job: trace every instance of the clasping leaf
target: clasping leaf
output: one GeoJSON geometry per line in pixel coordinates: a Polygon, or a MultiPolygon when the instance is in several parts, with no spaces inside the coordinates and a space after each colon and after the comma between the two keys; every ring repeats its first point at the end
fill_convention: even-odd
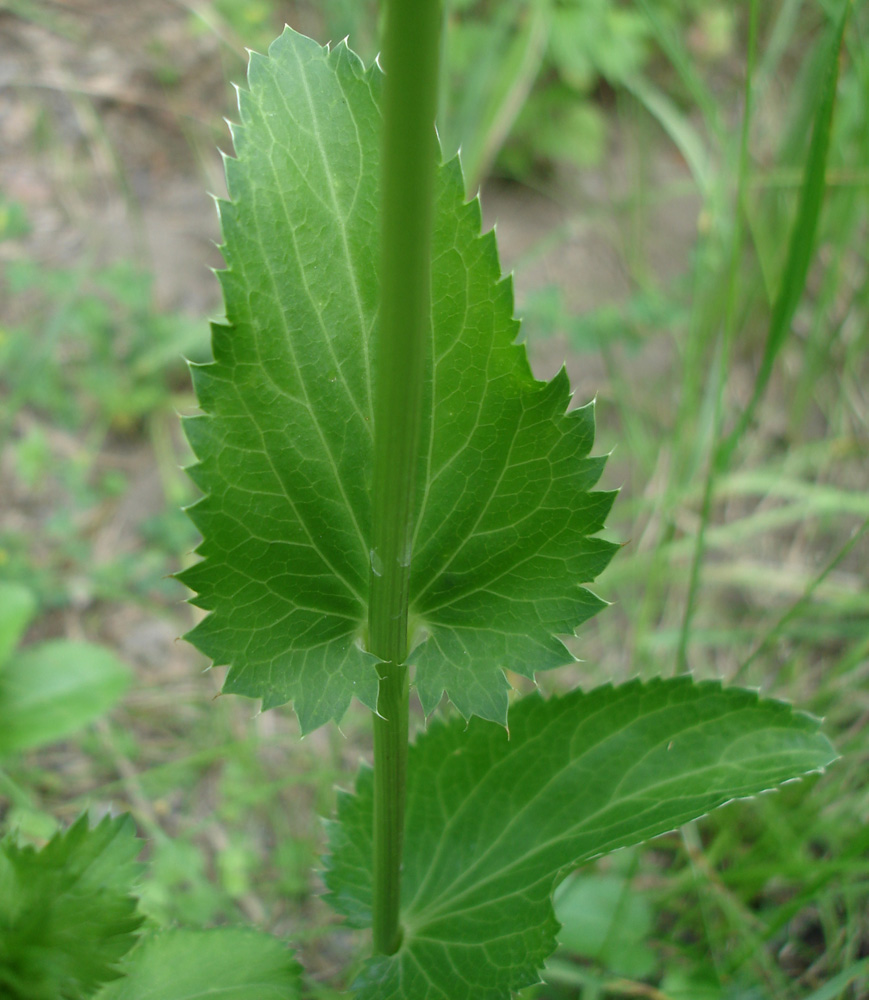
{"type": "MultiPolygon", "coordinates": [[[[536,696],[521,699],[510,710],[510,732],[480,720],[433,723],[410,750],[401,918],[404,938],[397,954],[372,958],[357,984],[359,1000],[500,1000],[538,980],[538,970],[556,945],[557,924],[550,899],[553,889],[569,870],[598,856],[667,832],[733,799],[754,795],[808,771],[822,769],[837,757],[815,721],[777,701],[759,699],[755,693],[683,677],[576,692],[546,701],[536,696]]],[[[357,927],[370,924],[372,774],[363,769],[354,795],[342,795],[338,822],[331,825],[327,879],[333,905],[357,927]]]]}
{"type": "MultiPolygon", "coordinates": [[[[187,420],[187,432],[198,461],[190,473],[206,494],[189,512],[202,532],[201,561],[181,575],[209,615],[188,637],[216,663],[230,665],[224,691],[262,698],[265,709],[292,700],[304,731],[342,715],[353,695],[373,709],[377,691],[376,660],[365,648],[371,549],[372,402],[378,371],[374,334],[378,316],[380,69],[366,69],[343,43],[331,51],[287,29],[265,56],[251,55],[248,90],[239,91],[240,123],[232,128],[236,157],[226,159],[229,200],[219,202],[226,267],[220,274],[227,321],[213,326],[213,363],[193,369],[203,415],[187,420]]],[[[433,253],[431,334],[409,597],[416,685],[426,713],[432,711],[445,691],[463,714],[505,722],[508,687],[504,667],[528,676],[572,659],[556,635],[570,633],[604,603],[580,585],[594,579],[611,558],[615,545],[597,538],[614,496],[592,492],[605,460],[589,457],[595,431],[591,407],[569,411],[569,385],[563,371],[547,384],[534,379],[516,335],[511,282],[502,278],[493,233],[482,235],[478,202],[465,203],[460,165],[453,159],[439,168],[433,253]]]]}

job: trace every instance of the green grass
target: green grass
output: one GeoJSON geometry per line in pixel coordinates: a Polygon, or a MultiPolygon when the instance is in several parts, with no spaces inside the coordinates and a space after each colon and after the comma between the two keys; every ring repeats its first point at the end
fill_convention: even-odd
{"type": "MultiPolygon", "coordinates": [[[[867,988],[869,885],[865,827],[869,730],[865,690],[869,619],[864,570],[867,548],[866,457],[869,452],[864,391],[855,387],[867,377],[866,251],[868,193],[866,6],[854,5],[839,59],[840,4],[791,18],[793,5],[781,4],[770,17],[752,4],[753,20],[743,26],[750,55],[743,135],[720,121],[733,110],[705,83],[682,39],[661,29],[660,42],[678,78],[683,107],[640,80],[622,101],[629,123],[652,116],[684,156],[700,199],[702,227],[690,271],[674,286],[668,308],[648,309],[654,269],[631,246],[622,250],[638,292],[623,308],[627,329],[619,336],[613,310],[599,310],[600,329],[614,331],[608,345],[587,337],[596,317],[557,317],[557,326],[579,350],[604,350],[611,388],[600,392],[602,432],[619,444],[612,461],[628,485],[609,530],[629,543],[599,585],[617,605],[594,622],[577,647],[587,677],[693,670],[756,685],[825,716],[844,758],[823,777],[721,814],[650,847],[633,877],[636,890],[653,899],[658,919],[650,939],[667,971],[657,983],[666,997],[815,997],[858,998],[867,988]],[[771,82],[787,52],[807,50],[806,68],[786,103],[771,82]],[[637,357],[658,350],[671,360],[667,383],[645,381],[637,357]],[[770,137],[761,126],[778,114],[786,128],[770,137]]],[[[591,997],[654,994],[566,956],[552,966],[553,995],[591,997]]],[[[650,208],[639,190],[633,203],[612,208],[631,217],[625,229],[634,238],[650,208]]]]}
{"type": "Polygon", "coordinates": [[[10,303],[0,335],[0,437],[5,441],[10,489],[31,519],[28,530],[0,524],[0,565],[5,576],[29,585],[45,607],[150,595],[158,602],[184,593],[166,578],[176,563],[177,553],[195,545],[195,532],[177,508],[190,499],[189,487],[178,471],[176,412],[189,395],[184,359],[207,356],[207,336],[200,320],[186,315],[155,312],[150,277],[128,261],[98,268],[85,261],[69,267],[47,267],[37,260],[24,257],[7,262],[0,283],[10,303]],[[166,509],[135,525],[136,544],[99,545],[99,527],[122,507],[131,488],[122,453],[147,448],[159,466],[166,509]]]}

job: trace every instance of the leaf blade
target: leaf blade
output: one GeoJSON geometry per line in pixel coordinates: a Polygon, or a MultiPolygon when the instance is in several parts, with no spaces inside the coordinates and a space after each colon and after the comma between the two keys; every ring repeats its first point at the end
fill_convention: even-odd
{"type": "MultiPolygon", "coordinates": [[[[412,750],[409,766],[403,905],[404,944],[396,956],[374,960],[360,980],[360,997],[501,997],[535,981],[538,967],[555,946],[556,924],[549,895],[563,872],[596,856],[659,835],[735,798],[751,795],[808,771],[823,768],[836,756],[813,719],[792,712],[784,703],[759,700],[755,693],[677,678],[573,693],[557,700],[524,699],[511,710],[509,735],[475,719],[466,731],[458,721],[431,728],[412,750]]],[[[368,922],[368,888],[364,868],[370,792],[369,775],[361,774],[357,795],[343,797],[339,808],[341,823],[330,830],[331,856],[327,878],[335,907],[359,926],[368,922]]]]}
{"type": "Polygon", "coordinates": [[[304,731],[342,715],[354,693],[371,708],[376,699],[375,659],[360,648],[367,590],[369,504],[365,460],[370,451],[370,380],[355,360],[368,341],[377,292],[370,256],[349,258],[346,247],[366,241],[373,209],[349,210],[372,195],[376,158],[350,142],[358,130],[354,116],[377,116],[369,76],[343,46],[332,53],[288,31],[271,47],[272,57],[251,56],[248,91],[239,91],[241,124],[232,129],[237,158],[225,160],[230,200],[219,204],[227,269],[220,273],[229,325],[213,327],[214,364],[196,370],[196,389],[206,416],[187,426],[199,464],[194,476],[207,494],[190,512],[205,537],[200,552],[206,560],[180,576],[213,614],[187,636],[217,663],[230,665],[225,691],[263,698],[265,708],[293,699],[304,731]],[[334,292],[338,281],[354,290],[349,298],[334,292]],[[353,106],[340,95],[347,86],[355,92],[353,106]],[[335,181],[355,173],[355,184],[343,187],[335,181]],[[331,252],[328,268],[321,263],[324,245],[331,252]],[[336,175],[333,160],[349,168],[336,175]],[[327,96],[318,109],[316,94],[327,96]]]}
{"type": "MultiPolygon", "coordinates": [[[[379,281],[379,69],[365,69],[343,44],[331,52],[287,29],[265,57],[251,56],[248,90],[240,93],[241,124],[232,128],[237,157],[226,162],[230,201],[219,203],[227,268],[221,274],[228,323],[213,326],[214,363],[193,370],[203,415],[186,422],[197,463],[190,473],[205,494],[189,511],[203,534],[201,562],[180,575],[209,615],[187,637],[216,663],[230,666],[224,690],[261,698],[265,708],[292,700],[304,731],[341,716],[354,695],[372,709],[376,702],[376,659],[364,650],[371,555],[371,402],[378,365],[375,350],[379,281]]],[[[556,635],[569,633],[604,604],[582,587],[606,566],[617,546],[592,537],[602,526],[614,494],[592,492],[604,460],[588,458],[595,432],[591,408],[566,412],[571,394],[564,372],[547,384],[534,379],[517,336],[510,280],[502,278],[493,233],[482,235],[479,203],[466,203],[460,166],[455,159],[439,168],[433,252],[431,339],[410,586],[411,662],[423,705],[430,713],[445,691],[467,718],[475,714],[504,723],[507,705],[506,667],[527,674],[561,665],[572,658],[556,635]]]]}
{"type": "Polygon", "coordinates": [[[15,654],[0,672],[0,756],[49,743],[81,728],[111,709],[128,688],[131,680],[130,670],[110,649],[96,644],[66,640],[52,640],[27,647],[15,654]]]}

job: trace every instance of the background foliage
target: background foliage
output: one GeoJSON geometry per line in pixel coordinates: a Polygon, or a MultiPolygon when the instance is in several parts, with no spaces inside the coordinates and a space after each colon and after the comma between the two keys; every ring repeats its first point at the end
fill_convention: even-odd
{"type": "MultiPolygon", "coordinates": [[[[484,208],[497,222],[504,266],[514,269],[523,329],[539,374],[551,374],[566,354],[578,403],[595,396],[602,450],[616,444],[603,485],[623,488],[609,531],[628,545],[596,587],[614,606],[583,629],[581,666],[540,679],[548,688],[691,669],[761,687],[820,715],[844,759],[827,774],[717,815],[587,870],[564,885],[557,900],[563,947],[537,997],[860,997],[868,989],[869,603],[865,582],[867,501],[867,191],[869,167],[867,4],[853,3],[842,51],[827,182],[808,287],[776,353],[771,380],[747,426],[738,423],[762,367],[772,305],[788,274],[788,249],[816,111],[828,24],[839,5],[791,0],[757,6],[756,57],[750,61],[751,7],[716,4],[456,0],[448,8],[441,136],[447,150],[462,147],[469,189],[484,182],[484,208]],[[711,455],[738,428],[730,465],[709,474],[711,455]],[[740,152],[740,130],[748,105],[747,156],[740,152]]],[[[0,183],[1,577],[28,591],[38,611],[22,650],[56,639],[100,642],[133,668],[133,687],[112,713],[62,742],[3,757],[3,827],[38,845],[87,806],[97,815],[129,807],[150,849],[143,908],[154,925],[246,920],[297,940],[326,997],[351,977],[349,931],[324,932],[318,880],[308,873],[323,842],[317,817],[332,810],[334,782],[368,752],[365,721],[351,716],[299,744],[291,717],[211,698],[218,685],[174,638],[193,623],[180,586],[167,578],[196,540],[178,507],[189,499],[175,414],[192,406],[181,356],[207,357],[207,312],[215,308],[213,209],[199,192],[222,184],[214,145],[228,146],[221,115],[234,115],[231,82],[243,80],[245,45],[263,50],[285,20],[322,41],[344,37],[369,60],[376,51],[377,5],[345,0],[292,4],[253,0],[76,6],[0,4],[4,62],[0,183]]]]}

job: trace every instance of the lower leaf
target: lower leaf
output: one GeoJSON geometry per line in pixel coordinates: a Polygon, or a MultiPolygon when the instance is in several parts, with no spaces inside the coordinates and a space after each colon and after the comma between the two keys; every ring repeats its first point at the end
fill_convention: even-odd
{"type": "MultiPolygon", "coordinates": [[[[557,925],[550,897],[555,884],[571,869],[595,857],[665,833],[733,799],[747,797],[829,764],[837,757],[815,720],[778,701],[760,699],[754,692],[681,678],[612,686],[545,700],[535,695],[513,705],[508,730],[479,720],[435,723],[410,751],[402,899],[403,943],[395,955],[371,959],[356,984],[361,1000],[436,1000],[496,1000],[537,981],[539,967],[556,946],[557,925]]],[[[338,822],[331,825],[327,880],[333,905],[357,927],[371,924],[372,774],[361,771],[355,794],[341,796],[338,822]]]]}
{"type": "Polygon", "coordinates": [[[141,872],[135,860],[141,848],[131,817],[104,818],[91,830],[85,814],[69,830],[55,835],[40,851],[19,843],[11,833],[0,841],[0,996],[7,1000],[88,1000],[99,985],[119,976],[117,963],[136,942],[135,933],[142,922],[131,888],[141,872]]]}
{"type": "Polygon", "coordinates": [[[173,929],[152,934],[130,955],[124,967],[124,978],[110,984],[99,993],[96,1000],[200,1000],[205,997],[218,997],[222,1000],[296,1000],[301,996],[300,969],[292,955],[281,942],[267,934],[247,928],[220,928],[209,930],[173,929]]]}

